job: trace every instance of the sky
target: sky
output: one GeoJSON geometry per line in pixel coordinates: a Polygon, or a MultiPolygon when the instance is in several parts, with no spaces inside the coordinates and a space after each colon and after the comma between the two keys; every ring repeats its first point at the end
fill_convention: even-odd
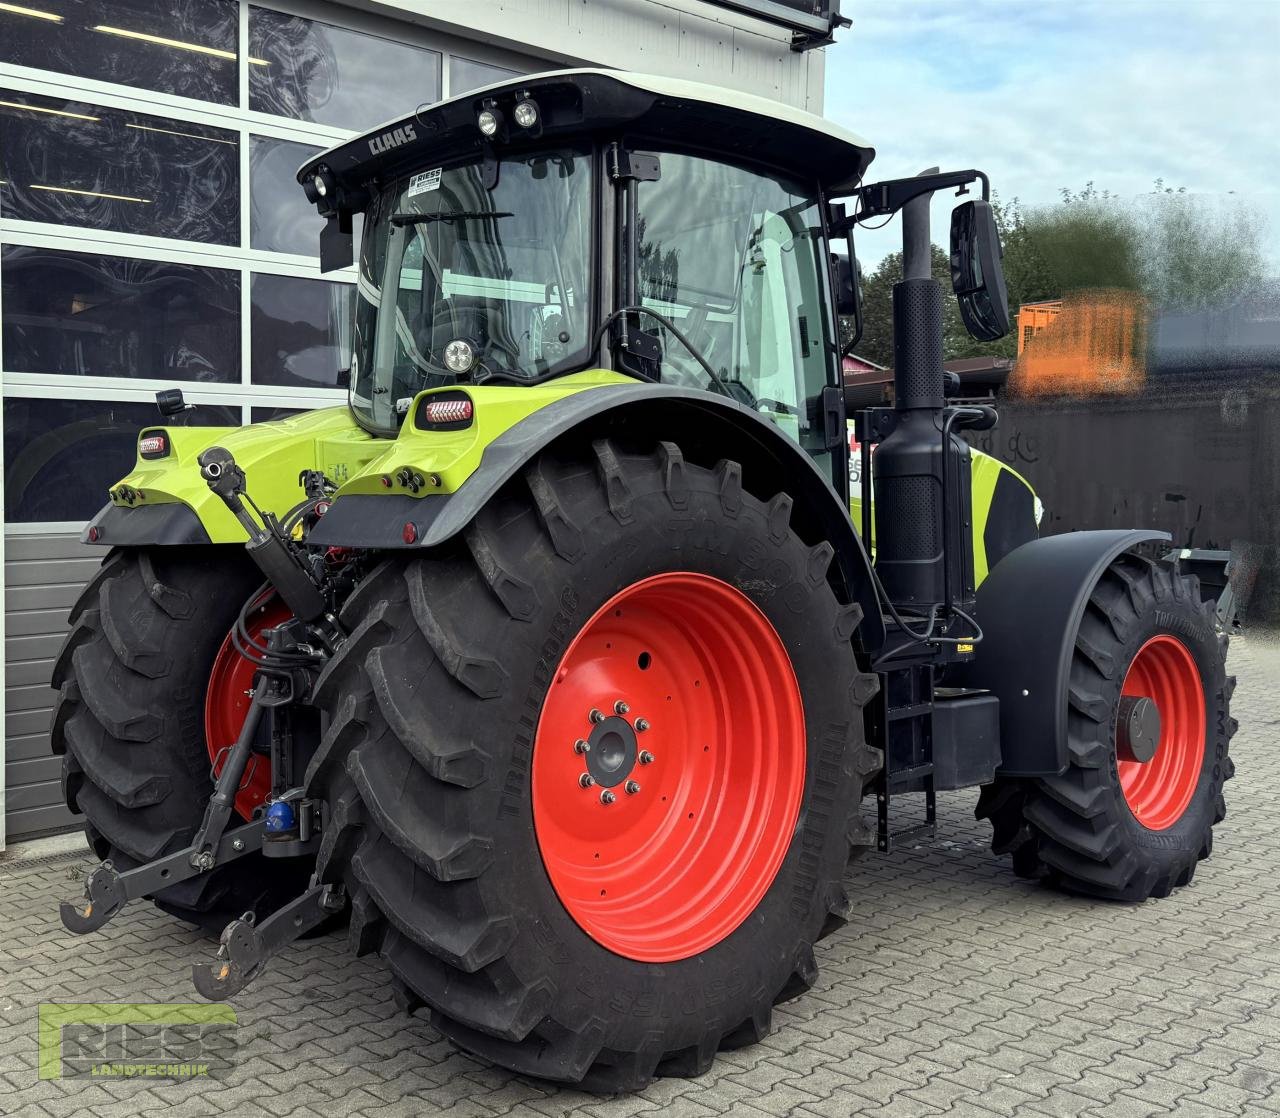
{"type": "MultiPolygon", "coordinates": [[[[1028,205],[1055,203],[1063,186],[1078,191],[1086,182],[1136,201],[1159,180],[1203,198],[1208,206],[1252,205],[1265,219],[1264,248],[1268,273],[1280,277],[1280,0],[843,0],[842,11],[854,21],[826,52],[825,116],[867,139],[878,150],[868,180],[910,176],[936,164],[946,171],[974,167],[988,172],[998,196],[1028,205]]],[[[883,232],[857,232],[857,253],[868,270],[900,244],[900,222],[896,218],[883,232]]],[[[933,202],[933,239],[944,243],[953,200],[949,191],[933,202]]]]}

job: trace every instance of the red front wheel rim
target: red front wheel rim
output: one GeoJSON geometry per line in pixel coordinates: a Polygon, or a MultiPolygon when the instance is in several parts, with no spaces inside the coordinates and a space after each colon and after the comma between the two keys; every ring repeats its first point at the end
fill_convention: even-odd
{"type": "Polygon", "coordinates": [[[1160,735],[1154,756],[1147,762],[1117,759],[1118,774],[1123,795],[1135,819],[1150,830],[1167,830],[1181,818],[1194,796],[1204,762],[1206,724],[1205,703],[1201,675],[1189,650],[1179,639],[1165,633],[1150,638],[1139,650],[1129,668],[1121,690],[1124,696],[1144,696],[1154,701],[1160,716],[1160,735]]]}
{"type": "MultiPolygon", "coordinates": [[[[229,632],[215,659],[206,695],[205,708],[205,727],[207,747],[215,777],[219,774],[228,751],[237,741],[252,700],[251,693],[256,666],[237,652],[229,632]]],[[[234,802],[236,812],[246,821],[251,820],[254,809],[266,801],[272,790],[272,777],[269,759],[253,752],[250,757],[234,802]]],[[[260,642],[266,629],[278,626],[293,616],[277,599],[272,598],[250,610],[246,619],[249,635],[260,642]]]]}
{"type": "Polygon", "coordinates": [[[777,875],[795,830],[803,793],[807,750],[802,697],[791,661],[779,636],[761,610],[738,590],[716,577],[675,571],[641,580],[606,601],[572,641],[553,676],[536,731],[532,770],[532,815],[541,854],[555,892],[578,925],[599,944],[625,957],[646,962],[668,962],[693,956],[726,938],[756,909],[777,875]]]}

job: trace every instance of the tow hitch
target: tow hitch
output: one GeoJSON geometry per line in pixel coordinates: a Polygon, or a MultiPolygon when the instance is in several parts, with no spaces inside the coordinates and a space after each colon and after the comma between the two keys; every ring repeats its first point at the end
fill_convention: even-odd
{"type": "MultiPolygon", "coordinates": [[[[269,515],[257,526],[243,508],[243,473],[224,449],[212,448],[201,456],[202,474],[251,534],[249,552],[271,581],[253,601],[278,592],[293,615],[289,621],[265,631],[266,645],[242,654],[255,662],[250,705],[235,743],[217,755],[214,788],[189,846],[145,864],[122,871],[106,860],[86,874],[82,903],[63,902],[59,910],[64,927],[77,935],[99,930],[115,917],[127,903],[197,877],[257,851],[268,857],[295,858],[316,852],[326,820],[323,803],[307,797],[301,785],[308,757],[298,753],[295,734],[297,706],[307,706],[314,680],[340,632],[319,587],[293,553],[284,529],[269,515]],[[227,829],[265,716],[273,718],[270,738],[272,793],[247,823],[227,829]]],[[[272,956],[347,904],[342,887],[317,884],[313,878],[308,889],[258,925],[253,912],[247,912],[223,929],[217,963],[195,965],[192,976],[198,992],[219,1001],[238,992],[257,975],[272,956]]],[[[303,477],[312,505],[325,495],[323,477],[303,477]]]]}

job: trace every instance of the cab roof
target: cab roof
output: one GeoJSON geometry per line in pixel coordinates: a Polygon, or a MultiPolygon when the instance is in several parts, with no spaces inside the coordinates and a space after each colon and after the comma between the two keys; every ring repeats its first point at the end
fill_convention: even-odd
{"type": "Polygon", "coordinates": [[[600,69],[570,69],[508,79],[414,111],[309,159],[298,171],[298,182],[307,183],[321,170],[328,170],[349,198],[365,187],[432,164],[507,149],[516,150],[562,137],[567,141],[603,133],[621,134],[638,145],[671,145],[773,167],[805,180],[817,180],[829,194],[852,193],[875,154],[864,139],[813,114],[755,95],[679,79],[600,69]],[[515,101],[530,96],[540,108],[536,129],[527,132],[510,122],[515,101]],[[487,102],[504,114],[504,130],[491,140],[480,134],[476,117],[487,102]]]}

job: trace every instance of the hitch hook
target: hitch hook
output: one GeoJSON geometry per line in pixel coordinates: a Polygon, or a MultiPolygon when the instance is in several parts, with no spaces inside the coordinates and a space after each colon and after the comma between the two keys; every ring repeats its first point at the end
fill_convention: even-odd
{"type": "Polygon", "coordinates": [[[274,913],[259,925],[250,911],[224,928],[214,963],[198,963],[193,966],[192,979],[197,992],[207,1000],[220,1001],[236,995],[261,973],[270,959],[332,914],[341,911],[347,902],[342,886],[318,884],[314,879],[307,891],[274,913]]]}

